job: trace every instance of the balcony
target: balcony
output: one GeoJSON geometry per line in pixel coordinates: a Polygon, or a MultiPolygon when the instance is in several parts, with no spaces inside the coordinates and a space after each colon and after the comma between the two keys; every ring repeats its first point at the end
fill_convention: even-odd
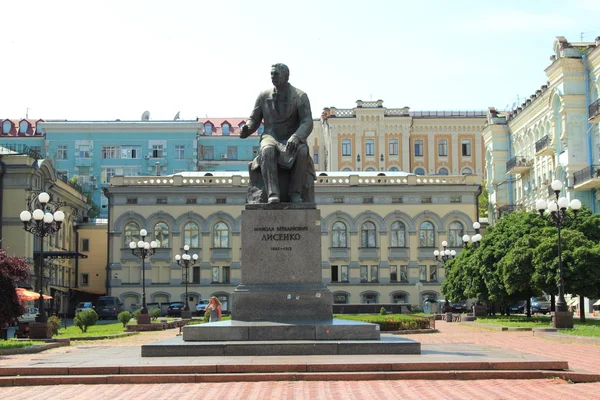
{"type": "Polygon", "coordinates": [[[527,172],[532,168],[533,164],[533,160],[529,160],[522,156],[516,156],[509,160],[506,164],[506,174],[523,174],[527,172]]]}
{"type": "Polygon", "coordinates": [[[535,143],[535,146],[536,156],[550,156],[554,155],[554,149],[551,145],[551,141],[549,136],[547,135],[546,135],[535,143]]]}
{"type": "Polygon", "coordinates": [[[573,174],[573,185],[575,190],[588,190],[596,188],[600,188],[600,165],[591,165],[573,174]]]}
{"type": "Polygon", "coordinates": [[[395,247],[390,247],[389,250],[389,257],[388,255],[389,260],[407,260],[409,257],[409,248],[395,247]]]}
{"type": "Polygon", "coordinates": [[[589,122],[592,123],[600,123],[600,99],[599,99],[595,101],[589,106],[589,122]]]}
{"type": "Polygon", "coordinates": [[[361,248],[363,247],[359,248],[359,260],[363,261],[364,260],[379,260],[379,248],[361,248]]]}
{"type": "Polygon", "coordinates": [[[91,167],[92,165],[92,158],[82,158],[76,157],[75,160],[75,166],[79,167],[83,166],[84,167],[91,167]]]}
{"type": "Polygon", "coordinates": [[[330,260],[344,260],[349,261],[350,257],[350,249],[348,248],[340,248],[330,247],[330,260]]]}
{"type": "Polygon", "coordinates": [[[230,248],[210,248],[211,252],[210,257],[211,262],[220,261],[225,261],[229,262],[231,261],[232,253],[232,249],[230,248]]]}

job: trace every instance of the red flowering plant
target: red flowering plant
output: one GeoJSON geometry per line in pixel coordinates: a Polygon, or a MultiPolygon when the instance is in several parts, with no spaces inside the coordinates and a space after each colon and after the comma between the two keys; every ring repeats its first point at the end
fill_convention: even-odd
{"type": "Polygon", "coordinates": [[[24,313],[23,305],[18,298],[15,286],[15,282],[23,282],[28,280],[30,276],[29,267],[23,257],[8,256],[5,248],[0,248],[0,328],[5,328],[11,325],[18,317],[24,313]]]}

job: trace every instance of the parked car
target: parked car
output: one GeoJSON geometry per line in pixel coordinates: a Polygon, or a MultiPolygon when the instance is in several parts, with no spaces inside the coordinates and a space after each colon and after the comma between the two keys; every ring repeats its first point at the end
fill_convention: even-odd
{"type": "Polygon", "coordinates": [[[525,312],[526,305],[526,301],[522,301],[515,304],[509,306],[509,309],[510,313],[519,314],[524,314],[525,312]]]}
{"type": "Polygon", "coordinates": [[[551,311],[551,304],[549,300],[544,296],[540,296],[538,297],[532,297],[531,300],[531,309],[532,313],[540,313],[545,315],[551,311]]]}
{"type": "Polygon", "coordinates": [[[464,301],[452,302],[451,305],[453,314],[454,313],[463,313],[467,311],[467,305],[466,300],[462,300],[464,301]]]}
{"type": "Polygon", "coordinates": [[[182,302],[172,302],[174,303],[170,303],[167,309],[167,315],[170,316],[181,316],[181,311],[183,311],[185,307],[184,303],[182,302]]]}
{"type": "Polygon", "coordinates": [[[123,304],[118,297],[112,296],[100,296],[97,304],[96,311],[98,315],[99,319],[110,318],[117,319],[120,312],[124,311],[124,307],[123,304]]]}
{"type": "Polygon", "coordinates": [[[203,316],[207,307],[209,303],[209,300],[207,299],[200,299],[196,305],[196,311],[198,316],[203,316]]]}
{"type": "Polygon", "coordinates": [[[92,302],[80,302],[77,307],[75,311],[75,314],[87,309],[94,309],[92,302]]]}

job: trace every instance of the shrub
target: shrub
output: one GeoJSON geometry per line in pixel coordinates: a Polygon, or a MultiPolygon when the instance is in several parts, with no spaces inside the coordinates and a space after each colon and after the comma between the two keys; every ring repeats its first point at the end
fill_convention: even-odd
{"type": "Polygon", "coordinates": [[[210,320],[210,310],[206,310],[203,318],[204,322],[209,322],[210,320]]]}
{"type": "Polygon", "coordinates": [[[150,314],[152,319],[155,320],[161,317],[161,309],[159,308],[154,308],[150,310],[150,314]]]}
{"type": "Polygon", "coordinates": [[[131,313],[127,311],[124,311],[118,314],[118,319],[123,325],[123,327],[126,327],[127,323],[128,324],[132,317],[131,313]]]}
{"type": "Polygon", "coordinates": [[[137,321],[139,314],[140,316],[141,310],[141,309],[136,309],[133,313],[133,319],[134,317],[137,321]]]}
{"type": "Polygon", "coordinates": [[[386,315],[387,313],[387,309],[386,311],[385,307],[381,307],[380,310],[380,315],[386,315]]]}
{"type": "Polygon", "coordinates": [[[98,316],[96,312],[92,309],[87,309],[82,311],[81,311],[75,315],[74,321],[74,325],[80,328],[83,333],[87,332],[88,327],[95,325],[97,320],[98,320],[98,316]]]}
{"type": "Polygon", "coordinates": [[[48,322],[51,323],[52,327],[52,331],[53,335],[57,335],[61,326],[62,321],[61,320],[61,319],[56,316],[51,316],[48,318],[48,322]]]}

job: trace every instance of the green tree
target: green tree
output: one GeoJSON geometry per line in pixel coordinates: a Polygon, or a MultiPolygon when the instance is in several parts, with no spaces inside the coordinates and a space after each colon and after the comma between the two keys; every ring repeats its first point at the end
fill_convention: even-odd
{"type": "Polygon", "coordinates": [[[486,188],[486,183],[484,180],[482,183],[482,189],[481,193],[478,197],[478,211],[479,215],[477,215],[481,218],[486,218],[488,217],[489,205],[489,194],[486,188]]]}

